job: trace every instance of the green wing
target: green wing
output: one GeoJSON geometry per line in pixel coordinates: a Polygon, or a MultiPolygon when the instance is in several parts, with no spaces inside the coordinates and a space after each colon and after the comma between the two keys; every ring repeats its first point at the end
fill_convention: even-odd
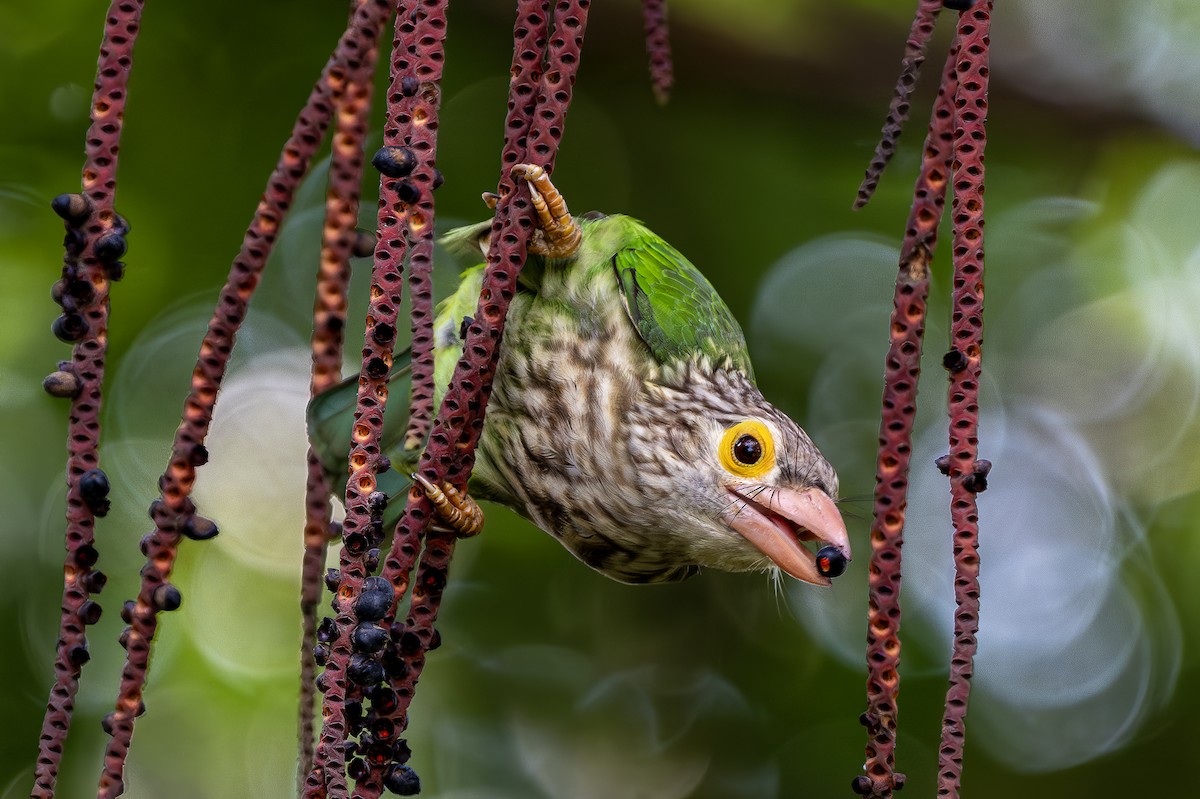
{"type": "Polygon", "coordinates": [[[441,236],[438,241],[445,249],[460,259],[470,259],[471,263],[477,262],[491,229],[493,223],[489,220],[452,229],[441,236]]]}
{"type": "MultiPolygon", "coordinates": [[[[358,376],[354,375],[311,400],[307,412],[309,441],[329,479],[333,494],[344,499],[348,470],[348,460],[358,388],[358,376]]],[[[403,440],[407,427],[411,385],[411,351],[405,350],[395,354],[392,372],[389,378],[389,390],[381,450],[392,462],[392,468],[377,476],[378,488],[394,498],[406,491],[410,483],[409,477],[420,451],[404,451],[403,440]]],[[[394,526],[404,505],[402,501],[389,503],[384,526],[394,526]]]]}
{"type": "Polygon", "coordinates": [[[753,379],[753,374],[743,333],[728,307],[705,277],[680,253],[659,237],[639,224],[630,241],[613,255],[613,264],[624,295],[626,309],[640,336],[661,364],[668,364],[705,355],[719,364],[727,359],[753,379]]]}

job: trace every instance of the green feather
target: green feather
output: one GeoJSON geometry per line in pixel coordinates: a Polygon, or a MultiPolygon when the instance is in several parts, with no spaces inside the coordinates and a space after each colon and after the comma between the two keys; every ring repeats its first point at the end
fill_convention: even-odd
{"type": "Polygon", "coordinates": [[[486,221],[453,229],[441,236],[439,242],[447,251],[458,257],[470,259],[469,263],[478,258],[482,251],[482,245],[490,234],[492,221],[486,221]]]}
{"type": "Polygon", "coordinates": [[[692,263],[665,241],[635,221],[626,244],[615,253],[612,260],[623,294],[627,312],[636,329],[659,363],[664,365],[705,356],[718,364],[727,361],[752,378],[752,370],[743,333],[729,309],[709,282],[692,263]]]}

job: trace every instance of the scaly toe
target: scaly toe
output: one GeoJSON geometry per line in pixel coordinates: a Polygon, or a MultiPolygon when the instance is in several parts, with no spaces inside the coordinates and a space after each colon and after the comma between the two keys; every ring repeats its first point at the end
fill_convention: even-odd
{"type": "Polygon", "coordinates": [[[484,515],[481,509],[473,499],[448,482],[444,482],[440,488],[420,474],[413,473],[411,477],[415,484],[419,485],[434,506],[435,515],[443,527],[451,531],[461,538],[471,537],[478,534],[483,529],[484,515]]]}
{"type": "Polygon", "coordinates": [[[582,232],[578,223],[570,214],[563,196],[552,183],[542,167],[531,164],[516,164],[510,174],[516,179],[528,182],[532,202],[536,213],[539,234],[531,240],[529,250],[535,253],[553,258],[566,258],[577,254],[582,238],[582,232]]]}

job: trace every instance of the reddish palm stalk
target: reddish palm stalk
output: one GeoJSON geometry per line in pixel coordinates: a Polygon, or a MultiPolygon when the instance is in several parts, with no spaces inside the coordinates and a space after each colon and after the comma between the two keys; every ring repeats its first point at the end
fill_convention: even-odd
{"type": "Polygon", "coordinates": [[[904,124],[908,117],[911,96],[925,58],[925,51],[934,29],[938,13],[943,6],[943,0],[919,0],[918,8],[906,44],[902,67],[877,148],[857,192],[853,208],[858,209],[866,205],[875,192],[882,173],[893,156],[904,124]]]}
{"type": "Polygon", "coordinates": [[[433,315],[432,279],[434,240],[434,227],[429,222],[433,217],[429,210],[422,208],[420,229],[414,231],[410,225],[409,229],[412,234],[408,281],[411,305],[412,359],[412,396],[405,442],[406,449],[417,449],[425,439],[432,423],[434,396],[433,315]]]}
{"type": "Polygon", "coordinates": [[[666,0],[643,0],[643,14],[646,43],[653,89],[659,104],[666,104],[674,79],[672,58],[671,54],[666,0]]]}
{"type": "Polygon", "coordinates": [[[414,210],[406,219],[406,234],[411,246],[409,282],[411,307],[412,353],[412,397],[405,446],[410,449],[417,449],[428,434],[433,417],[434,383],[432,270],[434,242],[434,205],[432,192],[440,186],[441,174],[435,167],[442,66],[444,58],[445,2],[426,2],[419,30],[415,31],[407,48],[410,76],[417,81],[416,93],[412,99],[411,114],[399,120],[403,127],[405,143],[417,156],[417,164],[411,181],[420,194],[414,210]]]}
{"type": "MultiPolygon", "coordinates": [[[[420,471],[432,481],[447,480],[460,488],[467,484],[496,366],[505,320],[533,228],[527,192],[514,190],[509,172],[512,165],[528,158],[553,168],[576,75],[587,20],[588,0],[561,0],[555,11],[555,30],[546,52],[547,69],[539,76],[542,58],[537,48],[546,46],[546,10],[540,3],[521,3],[514,35],[516,43],[499,196],[480,302],[473,322],[469,326],[463,354],[420,463],[420,471]]],[[[393,629],[401,665],[391,676],[395,706],[378,714],[398,735],[407,727],[407,710],[424,665],[427,651],[436,645],[435,623],[454,546],[452,535],[433,531],[426,536],[405,625],[393,629]]],[[[414,493],[398,526],[384,573],[395,586],[407,587],[417,549],[429,521],[428,502],[414,493]]],[[[363,791],[363,798],[379,795],[363,791]]]]}
{"type": "MultiPolygon", "coordinates": [[[[315,396],[340,382],[351,257],[358,245],[356,228],[363,163],[363,145],[367,132],[377,46],[363,56],[359,68],[348,76],[344,87],[339,87],[331,76],[331,89],[340,96],[332,143],[325,218],[313,318],[311,396],[315,396]]],[[[300,748],[299,776],[302,782],[311,769],[313,760],[315,674],[316,666],[313,651],[316,641],[317,606],[321,598],[323,573],[330,530],[330,488],[319,460],[310,447],[307,457],[306,512],[301,602],[303,630],[301,653],[300,748]]]]}
{"type": "Polygon", "coordinates": [[[954,159],[953,168],[954,279],[951,334],[952,348],[945,361],[950,373],[949,403],[950,424],[948,469],[952,494],[951,511],[954,528],[955,600],[954,643],[939,753],[938,797],[958,797],[961,775],[966,713],[975,654],[979,612],[978,518],[976,493],[984,489],[990,464],[978,459],[978,395],[982,353],[984,252],[983,247],[984,201],[984,152],[986,137],[991,0],[982,0],[960,15],[957,36],[960,45],[956,68],[954,159]]]}
{"type": "Polygon", "coordinates": [[[331,84],[342,84],[371,49],[388,8],[381,0],[359,0],[354,16],[300,114],[270,180],[223,289],[203,342],[168,467],[160,479],[161,498],[150,509],[156,529],[142,541],[147,558],[139,595],[126,614],[130,623],[123,638],[127,653],[116,709],[104,721],[112,737],[106,750],[98,795],[101,799],[112,799],[123,792],[123,768],[132,736],[135,717],[140,713],[151,642],[157,626],[157,612],[179,606],[179,592],[168,583],[181,537],[210,537],[215,531],[211,523],[196,516],[190,497],[196,468],[208,459],[204,444],[218,393],[239,327],[295,191],[323,137],[338,99],[331,84]]]}
{"type": "MultiPolygon", "coordinates": [[[[536,101],[547,37],[548,19],[545,0],[519,0],[514,36],[513,77],[510,84],[508,111],[505,124],[505,143],[502,152],[502,171],[499,188],[503,203],[512,194],[514,185],[509,168],[526,157],[528,132],[536,101]]],[[[433,507],[420,492],[412,492],[409,498],[405,514],[394,533],[393,544],[384,565],[383,576],[396,586],[399,596],[407,592],[409,577],[416,562],[420,545],[433,507]]],[[[445,421],[439,418],[441,426],[433,431],[423,461],[429,459],[434,444],[438,445],[440,470],[444,474],[453,460],[452,446],[445,430],[445,421]]],[[[457,409],[463,387],[457,369],[450,388],[457,388],[456,398],[447,398],[457,409]]],[[[430,472],[423,464],[422,472],[431,480],[442,478],[437,471],[430,472]]],[[[499,204],[493,226],[493,239],[501,221],[499,204]]],[[[531,228],[528,200],[523,198],[525,218],[531,228]]],[[[524,249],[517,252],[518,270],[524,262],[524,249]]],[[[479,329],[477,322],[468,331],[469,340],[479,329]]],[[[480,370],[486,369],[487,362],[483,359],[475,365],[480,370]]],[[[445,400],[441,411],[444,417],[448,406],[445,400]]],[[[465,351],[474,354],[476,349],[468,346],[465,351]]],[[[505,303],[501,317],[508,311],[505,303]]],[[[473,387],[474,381],[469,376],[467,380],[473,387]]]]}
{"type": "MultiPolygon", "coordinates": [[[[521,69],[529,59],[517,56],[519,75],[513,79],[507,131],[512,135],[518,128],[512,123],[524,117],[530,120],[527,135],[508,138],[502,157],[505,167],[498,189],[500,200],[496,211],[480,303],[469,329],[463,352],[419,469],[428,479],[446,480],[459,487],[465,486],[470,473],[497,362],[507,308],[515,292],[517,278],[525,260],[525,245],[533,226],[527,194],[515,191],[507,167],[525,157],[544,162],[548,172],[552,170],[578,65],[589,5],[588,0],[560,0],[555,15],[555,31],[548,50],[549,69],[539,78],[535,108],[527,112],[515,98],[523,96],[530,73],[521,69]]],[[[431,617],[437,609],[421,609],[423,591],[431,584],[445,581],[427,577],[433,566],[423,558],[409,621],[425,642],[431,635],[431,617]]],[[[401,555],[419,528],[410,519],[428,515],[423,501],[411,501],[396,532],[401,555]]],[[[384,576],[405,575],[408,570],[400,559],[389,558],[384,576]]],[[[524,29],[529,37],[538,38],[536,27],[518,22],[518,37],[524,29]]],[[[414,670],[410,668],[406,682],[415,683],[414,670]]],[[[429,553],[430,560],[441,560],[443,553],[429,553]]],[[[533,18],[524,13],[518,20],[533,18]]]]}
{"type": "Polygon", "coordinates": [[[124,253],[127,224],[113,211],[119,144],[134,44],[139,31],[142,0],[115,0],[109,8],[100,51],[82,177],[83,194],[57,198],[53,206],[66,221],[67,235],[62,280],[55,287],[65,314],[54,324],[57,336],[76,341],[69,368],[47,378],[47,391],[71,398],[67,449],[66,556],[60,629],[54,666],[55,676],[42,725],[32,798],[53,797],[64,744],[69,729],[82,666],[90,659],[84,628],[99,619],[100,607],[89,596],[102,590],[106,577],[94,568],[98,557],[94,544],[95,517],[107,513],[107,479],[98,469],[102,387],[106,354],[110,280],[119,279],[122,266],[115,261],[124,253]]]}
{"type": "MultiPolygon", "coordinates": [[[[438,98],[446,23],[444,0],[427,0],[423,3],[398,3],[383,147],[373,161],[383,174],[380,186],[379,231],[351,453],[339,586],[335,602],[334,636],[324,675],[324,724],[315,767],[306,783],[306,796],[347,797],[345,745],[355,721],[347,715],[347,698],[361,699],[361,686],[377,683],[383,676],[381,658],[352,653],[352,636],[362,629],[377,629],[378,616],[364,611],[363,585],[370,570],[363,554],[381,543],[383,531],[370,506],[380,462],[380,443],[402,286],[403,263],[411,236],[421,236],[434,225],[432,199],[438,98]],[[365,680],[374,668],[376,676],[365,680]]],[[[356,785],[355,792],[382,790],[383,770],[376,768],[356,785]]],[[[396,593],[389,590],[388,607],[395,601],[396,593]]]]}
{"type": "Polygon", "coordinates": [[[861,720],[868,729],[865,774],[855,779],[854,790],[861,795],[886,797],[903,784],[903,775],[895,772],[894,756],[897,718],[901,573],[900,569],[920,365],[929,282],[929,272],[937,241],[937,228],[943,213],[951,159],[954,121],[956,47],[952,49],[943,72],[942,81],[925,142],[921,172],[916,183],[900,259],[891,320],[891,342],[887,358],[871,541],[869,613],[867,639],[868,707],[861,720]]]}

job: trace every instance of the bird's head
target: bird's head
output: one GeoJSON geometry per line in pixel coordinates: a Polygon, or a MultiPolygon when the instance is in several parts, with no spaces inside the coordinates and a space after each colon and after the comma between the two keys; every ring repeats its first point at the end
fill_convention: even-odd
{"type": "Polygon", "coordinates": [[[642,486],[656,496],[656,504],[666,516],[660,522],[698,565],[734,571],[777,568],[801,581],[825,586],[844,569],[851,556],[847,530],[835,504],[838,488],[837,474],[801,427],[765,400],[753,382],[740,371],[692,364],[653,387],[653,408],[635,414],[632,447],[642,486]]]}

